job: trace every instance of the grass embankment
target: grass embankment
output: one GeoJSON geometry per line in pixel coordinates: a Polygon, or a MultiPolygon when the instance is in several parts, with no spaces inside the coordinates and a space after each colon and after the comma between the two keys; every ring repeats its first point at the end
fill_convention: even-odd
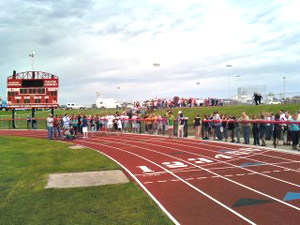
{"type": "Polygon", "coordinates": [[[110,185],[98,187],[65,189],[43,189],[46,185],[49,173],[54,173],[87,171],[121,169],[118,165],[102,155],[88,149],[77,149],[75,150],[68,148],[68,144],[53,142],[38,139],[2,136],[0,138],[0,225],[23,225],[28,224],[32,225],[39,224],[55,225],[80,224],[84,225],[101,224],[171,224],[170,220],[164,215],[150,198],[140,190],[136,184],[132,183],[117,185],[110,185]]]}
{"type": "MultiPolygon", "coordinates": [[[[276,113],[281,109],[290,111],[290,113],[296,113],[300,108],[300,104],[286,104],[282,105],[235,105],[231,106],[215,107],[206,107],[184,108],[174,108],[174,111],[175,116],[180,109],[184,114],[191,121],[195,118],[196,114],[199,114],[202,118],[204,114],[205,115],[209,115],[213,113],[213,111],[219,111],[220,114],[230,115],[235,116],[238,118],[240,117],[242,112],[246,112],[249,117],[251,118],[254,114],[258,116],[262,113],[265,112],[271,112],[276,113]]],[[[165,111],[164,109],[164,111],[159,113],[164,113],[165,111]]]]}

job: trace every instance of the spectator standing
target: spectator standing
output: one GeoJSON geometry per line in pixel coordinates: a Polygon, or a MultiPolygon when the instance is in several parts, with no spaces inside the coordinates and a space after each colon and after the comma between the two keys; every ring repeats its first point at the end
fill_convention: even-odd
{"type": "Polygon", "coordinates": [[[202,116],[204,117],[203,126],[203,132],[204,130],[203,134],[203,138],[204,140],[208,140],[209,138],[209,123],[208,121],[209,119],[207,115],[202,116]]]}
{"type": "Polygon", "coordinates": [[[234,124],[235,117],[233,116],[229,116],[227,123],[227,125],[230,137],[231,137],[231,142],[234,143],[234,141],[235,143],[234,136],[235,131],[234,133],[235,126],[235,122],[234,124]]]}
{"type": "MultiPolygon", "coordinates": [[[[266,123],[265,138],[267,140],[271,140],[272,131],[271,130],[272,128],[270,123],[266,123]]],[[[265,113],[265,119],[266,121],[270,121],[271,119],[271,114],[269,113],[265,113]]]]}
{"type": "Polygon", "coordinates": [[[82,114],[78,114],[77,117],[77,122],[78,126],[77,127],[77,131],[81,133],[82,134],[83,133],[82,130],[82,125],[81,127],[82,121],[82,114]]]}
{"type": "MultiPolygon", "coordinates": [[[[287,145],[289,144],[288,135],[289,129],[289,125],[287,124],[283,124],[283,145],[287,145]]],[[[288,112],[285,112],[283,118],[282,116],[281,121],[287,121],[292,117],[290,117],[288,112]]]]}
{"type": "Polygon", "coordinates": [[[184,117],[182,111],[180,111],[179,110],[177,119],[178,125],[178,129],[177,138],[183,138],[184,136],[184,117]]]}
{"type": "Polygon", "coordinates": [[[88,121],[86,115],[84,115],[82,121],[82,126],[83,138],[88,138],[88,125],[89,127],[88,121]]]}
{"type": "Polygon", "coordinates": [[[93,114],[90,118],[90,124],[91,130],[90,128],[92,134],[93,133],[96,131],[96,124],[94,119],[94,115],[93,114]]]}
{"type": "Polygon", "coordinates": [[[250,139],[250,131],[249,116],[244,112],[242,112],[242,115],[240,119],[241,119],[243,126],[243,130],[244,144],[249,144],[250,142],[249,137],[250,139]]]}
{"type": "Polygon", "coordinates": [[[241,126],[240,121],[238,120],[236,120],[235,124],[234,122],[234,127],[236,128],[234,128],[236,139],[237,139],[236,143],[241,143],[240,140],[241,126]]]}
{"type": "Polygon", "coordinates": [[[32,121],[30,120],[32,120],[30,116],[28,114],[26,118],[27,124],[27,130],[31,130],[32,121]]]}
{"type": "Polygon", "coordinates": [[[137,122],[137,115],[135,112],[132,117],[132,132],[134,133],[138,133],[137,122]]]}
{"type": "Polygon", "coordinates": [[[78,133],[78,120],[74,114],[71,118],[71,126],[74,128],[72,129],[74,132],[74,137],[77,137],[78,133]]]}
{"type": "Polygon", "coordinates": [[[47,120],[48,137],[49,140],[53,140],[53,121],[54,121],[52,117],[52,114],[49,114],[47,120]]]}
{"type": "MultiPolygon", "coordinates": [[[[273,139],[273,144],[276,149],[276,147],[281,137],[281,134],[282,128],[281,124],[277,123],[274,124],[273,139]]],[[[279,122],[280,120],[280,115],[279,113],[275,115],[274,120],[275,122],[279,122]]]]}
{"type": "Polygon", "coordinates": [[[198,113],[194,119],[194,123],[195,135],[195,139],[199,139],[201,134],[202,120],[200,116],[199,115],[198,113]]]}
{"type": "Polygon", "coordinates": [[[223,137],[224,137],[226,143],[228,140],[228,125],[227,120],[228,122],[228,117],[226,115],[222,115],[222,129],[221,129],[223,133],[223,137]]]}
{"type": "Polygon", "coordinates": [[[262,122],[259,125],[259,137],[261,140],[262,146],[266,146],[265,138],[266,130],[265,117],[263,113],[262,113],[260,118],[262,122]]]}
{"type": "Polygon", "coordinates": [[[214,119],[213,123],[215,128],[215,134],[218,140],[222,140],[221,125],[222,123],[221,118],[218,111],[216,111],[214,112],[213,121],[214,119]]]}
{"type": "Polygon", "coordinates": [[[168,132],[169,138],[172,138],[173,137],[174,123],[174,117],[172,112],[170,110],[167,114],[167,116],[168,122],[167,120],[168,126],[168,132]]]}
{"type": "Polygon", "coordinates": [[[35,131],[37,128],[37,119],[36,118],[32,118],[32,127],[35,131]]]}
{"type": "MultiPolygon", "coordinates": [[[[297,123],[291,123],[290,126],[290,130],[292,138],[292,149],[294,150],[298,150],[297,147],[297,146],[299,143],[299,124],[297,123]]],[[[298,114],[294,114],[292,118],[289,119],[290,122],[299,122],[298,118],[298,114]]]]}
{"type": "Polygon", "coordinates": [[[122,134],[122,123],[120,118],[118,119],[117,120],[117,131],[118,135],[122,134]]]}
{"type": "Polygon", "coordinates": [[[69,130],[70,124],[70,119],[66,113],[65,116],[63,118],[63,124],[64,130],[69,130]]]}
{"type": "Polygon", "coordinates": [[[260,145],[259,138],[259,127],[257,122],[255,121],[257,120],[255,115],[253,115],[252,118],[253,121],[252,126],[252,131],[254,142],[253,144],[256,145],[260,145]]]}
{"type": "Polygon", "coordinates": [[[53,129],[54,137],[57,138],[57,137],[61,138],[60,125],[60,119],[57,114],[53,119],[53,129]]]}

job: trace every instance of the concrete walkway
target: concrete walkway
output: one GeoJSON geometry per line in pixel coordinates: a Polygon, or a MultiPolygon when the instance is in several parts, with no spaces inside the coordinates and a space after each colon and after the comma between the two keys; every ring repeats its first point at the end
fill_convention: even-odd
{"type": "Polygon", "coordinates": [[[104,185],[117,184],[127,183],[130,181],[129,180],[123,172],[119,170],[113,170],[109,171],[102,171],[88,172],[66,173],[50,174],[46,188],[46,189],[51,188],[68,188],[83,187],[100,186],[104,185]]]}

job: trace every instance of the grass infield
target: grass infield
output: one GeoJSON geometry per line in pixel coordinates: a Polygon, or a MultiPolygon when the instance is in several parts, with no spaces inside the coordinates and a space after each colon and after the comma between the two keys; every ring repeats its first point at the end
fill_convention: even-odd
{"type": "Polygon", "coordinates": [[[43,189],[46,185],[49,173],[77,172],[120,169],[119,165],[102,155],[88,149],[69,149],[67,143],[60,143],[52,141],[30,138],[25,138],[9,136],[0,136],[0,225],[20,225],[28,224],[32,225],[39,224],[55,225],[80,224],[84,225],[103,224],[172,224],[168,218],[158,207],[136,184],[132,183],[117,185],[110,185],[98,187],[65,189],[43,189]]]}

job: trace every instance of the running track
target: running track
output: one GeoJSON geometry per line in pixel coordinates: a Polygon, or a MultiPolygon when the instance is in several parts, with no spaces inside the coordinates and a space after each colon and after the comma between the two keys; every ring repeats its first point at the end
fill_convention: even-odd
{"type": "MultiPolygon", "coordinates": [[[[115,135],[93,136],[88,139],[76,139],[75,143],[95,150],[109,157],[121,165],[126,173],[149,195],[170,218],[176,224],[290,224],[300,224],[300,154],[290,151],[284,152],[271,149],[252,146],[228,144],[219,142],[170,139],[164,137],[126,134],[119,136],[115,135]]],[[[46,138],[46,131],[21,131],[1,130],[0,135],[10,135],[46,138]]]]}

